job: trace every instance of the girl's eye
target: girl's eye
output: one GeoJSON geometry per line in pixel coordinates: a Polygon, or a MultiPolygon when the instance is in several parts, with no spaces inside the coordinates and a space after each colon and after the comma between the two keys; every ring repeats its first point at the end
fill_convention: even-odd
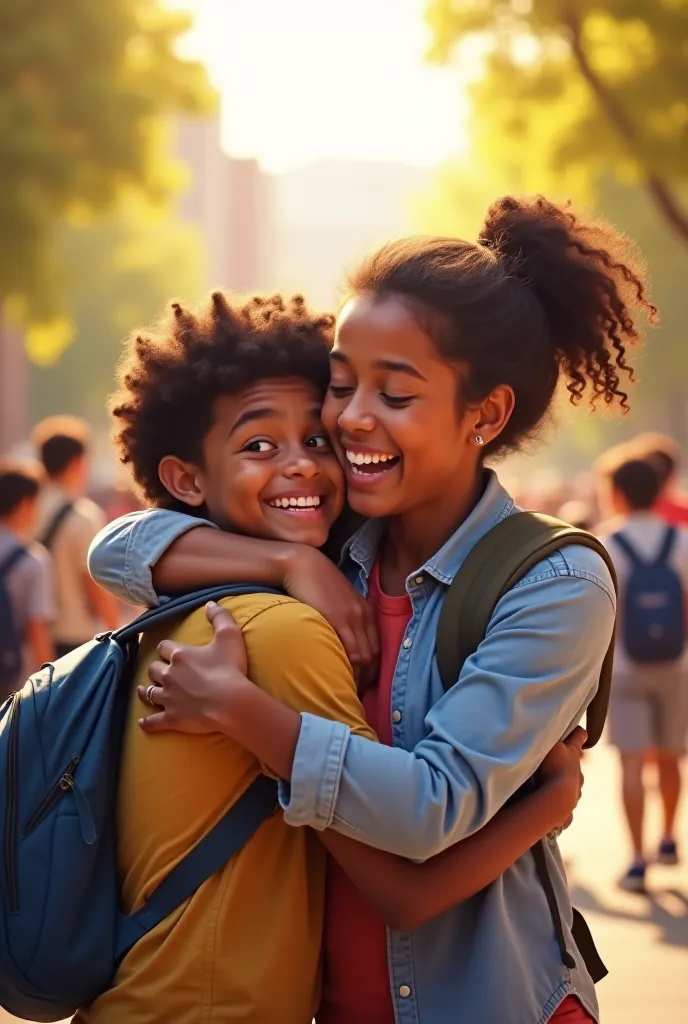
{"type": "Polygon", "coordinates": [[[321,448],[330,447],[330,438],[325,434],[321,434],[317,435],[314,435],[308,439],[306,443],[307,447],[316,448],[321,448]]]}
{"type": "Polygon", "coordinates": [[[276,446],[272,442],[265,440],[256,440],[248,443],[243,450],[247,452],[256,453],[265,453],[274,450],[276,446]]]}
{"type": "Polygon", "coordinates": [[[404,407],[410,404],[413,400],[414,396],[407,395],[405,396],[395,396],[381,391],[381,396],[384,402],[390,406],[396,408],[404,407]]]}
{"type": "Polygon", "coordinates": [[[331,383],[329,386],[329,391],[332,396],[336,398],[341,398],[345,397],[353,392],[353,387],[346,385],[338,385],[331,383]]]}

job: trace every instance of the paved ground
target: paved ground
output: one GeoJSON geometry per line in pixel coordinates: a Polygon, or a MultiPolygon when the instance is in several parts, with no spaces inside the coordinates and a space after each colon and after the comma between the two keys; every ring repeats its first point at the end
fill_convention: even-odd
{"type": "MultiPolygon", "coordinates": [[[[626,841],[619,814],[616,760],[610,748],[601,748],[587,756],[585,795],[574,824],[562,841],[565,856],[570,860],[569,874],[574,902],[585,914],[610,973],[598,987],[603,1024],[649,1024],[656,1021],[666,1024],[684,1024],[688,1018],[688,865],[677,868],[653,867],[648,880],[649,896],[637,896],[616,890],[614,883],[618,874],[626,867],[626,841]]],[[[688,857],[688,804],[684,804],[678,833],[684,852],[688,857]]],[[[649,811],[647,825],[647,837],[658,834],[658,815],[649,811]]]]}
{"type": "MultiPolygon", "coordinates": [[[[616,784],[616,762],[611,750],[603,748],[587,756],[585,797],[573,826],[563,839],[562,846],[570,864],[569,873],[575,902],[585,913],[610,972],[599,988],[603,1024],[684,1024],[688,1018],[688,867],[653,869],[649,879],[650,897],[634,896],[617,891],[614,886],[615,878],[625,866],[625,837],[619,815],[616,784]]],[[[688,802],[684,807],[679,834],[684,850],[688,856],[688,802]]],[[[648,833],[657,826],[657,814],[648,815],[648,833]]],[[[14,1020],[0,1011],[0,1024],[14,1020]]]]}

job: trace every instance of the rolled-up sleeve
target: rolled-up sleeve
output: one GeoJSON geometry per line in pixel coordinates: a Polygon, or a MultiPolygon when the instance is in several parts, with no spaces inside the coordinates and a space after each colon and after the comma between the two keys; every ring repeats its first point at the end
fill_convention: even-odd
{"type": "Polygon", "coordinates": [[[281,786],[281,799],[289,824],[335,829],[371,845],[416,860],[425,860],[481,828],[536,770],[551,747],[579,721],[597,688],[601,665],[612,636],[615,611],[611,579],[582,574],[565,576],[550,574],[535,576],[514,588],[498,604],[485,639],[465,665],[457,684],[432,707],[425,718],[427,734],[413,751],[376,744],[348,734],[342,725],[304,714],[290,784],[281,786]]]}
{"type": "Polygon", "coordinates": [[[154,509],[129,513],[108,524],[92,541],[88,554],[88,570],[93,579],[101,586],[119,599],[151,608],[160,602],[152,580],[152,569],[172,543],[182,535],[195,527],[215,525],[206,520],[165,509],[154,509]]]}

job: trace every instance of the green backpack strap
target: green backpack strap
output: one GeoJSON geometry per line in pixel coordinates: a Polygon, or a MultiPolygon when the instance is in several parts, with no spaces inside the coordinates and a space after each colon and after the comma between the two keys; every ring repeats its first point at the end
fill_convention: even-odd
{"type": "MultiPolygon", "coordinates": [[[[522,512],[511,515],[499,523],[473,548],[448,589],[441,613],[436,642],[436,656],[444,688],[448,691],[458,680],[464,663],[484,639],[494,610],[500,599],[537,564],[565,546],[573,544],[590,548],[600,555],[608,566],[616,590],[616,574],[608,553],[597,537],[541,513],[522,512]]],[[[545,893],[563,963],[572,970],[577,962],[567,947],[564,927],[548,868],[545,842],[540,840],[532,849],[536,872],[545,893]]],[[[601,669],[598,689],[587,711],[587,747],[595,746],[602,734],[609,702],[614,645],[613,635],[601,669]]],[[[588,927],[581,914],[574,909],[571,933],[592,980],[596,983],[607,975],[607,970],[598,953],[588,927]]]]}
{"type": "MultiPolygon", "coordinates": [[[[493,527],[471,551],[450,586],[444,600],[436,640],[436,656],[443,685],[447,691],[457,682],[465,661],[475,652],[485,636],[495,608],[500,599],[537,564],[565,546],[575,545],[587,547],[597,552],[607,565],[616,589],[616,574],[609,555],[603,544],[593,535],[547,515],[531,512],[520,512],[509,516],[493,527]]],[[[598,742],[602,733],[608,709],[614,648],[613,635],[601,669],[598,689],[587,711],[586,727],[588,736],[585,746],[589,748],[598,742]]]]}

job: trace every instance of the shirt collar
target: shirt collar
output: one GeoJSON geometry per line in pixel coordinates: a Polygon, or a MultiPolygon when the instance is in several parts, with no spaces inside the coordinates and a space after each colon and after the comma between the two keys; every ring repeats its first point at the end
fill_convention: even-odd
{"type": "MultiPolygon", "coordinates": [[[[450,584],[470,551],[491,528],[514,511],[515,503],[492,470],[486,470],[486,485],[481,498],[471,513],[439,551],[413,573],[426,572],[442,583],[450,584]]],[[[385,527],[385,520],[368,520],[345,546],[342,556],[342,562],[349,558],[358,564],[369,578],[376,555],[377,549],[385,527]]]]}

